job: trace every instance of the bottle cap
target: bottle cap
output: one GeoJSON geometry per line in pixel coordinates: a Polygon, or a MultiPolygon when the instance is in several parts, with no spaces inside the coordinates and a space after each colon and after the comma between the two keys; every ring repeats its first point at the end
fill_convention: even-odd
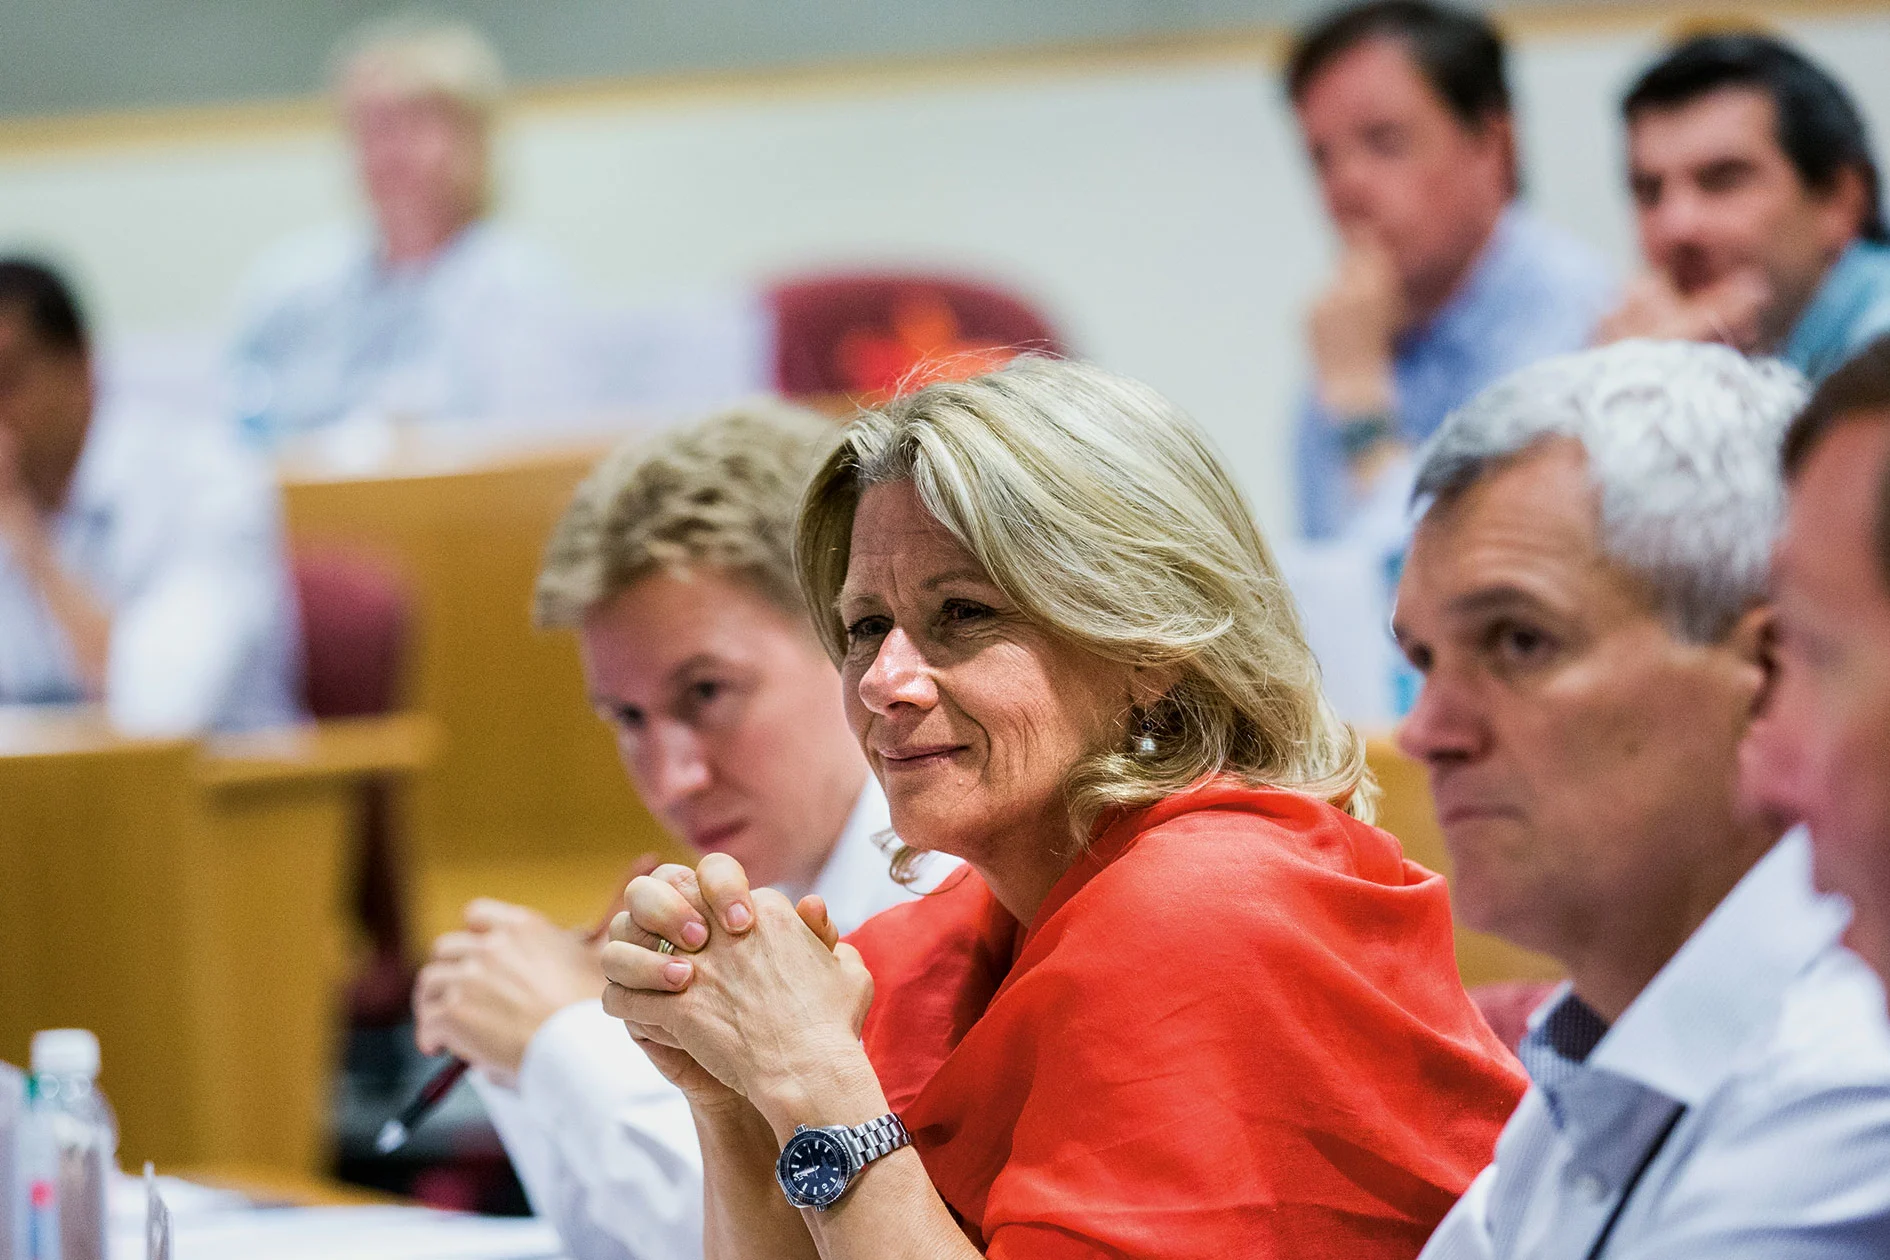
{"type": "Polygon", "coordinates": [[[57,1029],[37,1032],[31,1041],[31,1067],[35,1074],[96,1078],[100,1068],[101,1057],[98,1039],[92,1031],[81,1029],[57,1029]]]}

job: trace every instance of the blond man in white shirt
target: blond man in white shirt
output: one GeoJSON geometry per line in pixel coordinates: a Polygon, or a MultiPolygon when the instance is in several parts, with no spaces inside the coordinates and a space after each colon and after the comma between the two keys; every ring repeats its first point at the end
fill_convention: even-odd
{"type": "MultiPolygon", "coordinates": [[[[550,542],[536,598],[539,624],[575,629],[593,704],[616,733],[620,755],[646,806],[692,850],[733,854],[756,879],[796,897],[817,893],[841,933],[908,896],[873,838],[888,827],[887,807],[846,725],[837,676],[803,612],[789,551],[798,494],[835,433],[821,418],[777,406],[745,409],[613,454],[585,481],[550,542]]],[[[468,928],[441,938],[415,989],[417,1039],[425,1052],[452,1051],[481,1069],[473,1077],[537,1212],[553,1220],[576,1260],[673,1260],[702,1254],[702,1181],[696,1135],[687,1104],[599,1005],[603,983],[596,949],[526,909],[483,900],[468,907],[468,928]]]]}

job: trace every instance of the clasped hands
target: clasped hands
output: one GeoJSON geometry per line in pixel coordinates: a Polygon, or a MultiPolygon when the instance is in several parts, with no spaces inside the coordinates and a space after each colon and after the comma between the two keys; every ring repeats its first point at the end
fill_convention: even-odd
{"type": "Polygon", "coordinates": [[[710,854],[695,869],[669,864],[631,882],[625,891],[625,910],[614,918],[601,960],[608,985],[602,1000],[606,1013],[621,1019],[655,1064],[699,1108],[725,1108],[745,1099],[765,1115],[784,1097],[820,1075],[828,1062],[858,1053],[859,1035],[872,994],[872,980],[856,950],[841,941],[819,896],[804,897],[797,906],[772,888],[751,889],[740,863],[725,854],[710,854]],[[672,955],[658,951],[665,939],[676,948],[672,955]]]}

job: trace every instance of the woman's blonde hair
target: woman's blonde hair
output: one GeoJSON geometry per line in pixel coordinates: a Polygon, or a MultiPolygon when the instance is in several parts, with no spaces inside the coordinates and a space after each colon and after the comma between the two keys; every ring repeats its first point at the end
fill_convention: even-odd
{"type": "Polygon", "coordinates": [[[1127,724],[1131,743],[1146,731],[1156,742],[1149,756],[1121,747],[1098,749],[1074,767],[1065,783],[1075,841],[1080,848],[1104,811],[1152,804],[1213,773],[1228,773],[1250,783],[1300,791],[1370,821],[1376,794],[1359,738],[1328,706],[1291,597],[1242,497],[1194,421],[1152,389],[1088,365],[1030,356],[986,375],[934,385],[855,419],[810,484],[800,510],[795,555],[800,582],[823,643],[837,662],[846,654],[846,632],[834,606],[846,576],[854,514],[866,486],[910,481],[925,506],[1025,614],[1053,633],[1110,661],[1178,669],[1179,678],[1159,702],[1127,724]]]}
{"type": "Polygon", "coordinates": [[[746,582],[797,621],[804,613],[790,548],[795,515],[807,479],[836,442],[836,425],[817,414],[768,400],[743,405],[657,437],[626,442],[606,457],[578,488],[548,543],[535,590],[534,619],[541,627],[573,627],[646,574],[662,569],[707,568],[746,582]]]}

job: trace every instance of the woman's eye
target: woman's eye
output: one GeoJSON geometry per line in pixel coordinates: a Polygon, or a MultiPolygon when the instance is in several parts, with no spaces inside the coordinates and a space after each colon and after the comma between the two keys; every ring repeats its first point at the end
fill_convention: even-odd
{"type": "Polygon", "coordinates": [[[688,685],[687,696],[690,701],[700,704],[712,701],[722,692],[723,686],[718,680],[700,680],[688,685]]]}
{"type": "Polygon", "coordinates": [[[846,626],[846,638],[850,646],[865,641],[882,637],[890,630],[890,619],[878,614],[857,619],[846,626]]]}
{"type": "Polygon", "coordinates": [[[993,615],[993,611],[990,607],[970,600],[955,599],[946,601],[941,609],[940,618],[945,623],[961,623],[979,620],[993,615]]]}

